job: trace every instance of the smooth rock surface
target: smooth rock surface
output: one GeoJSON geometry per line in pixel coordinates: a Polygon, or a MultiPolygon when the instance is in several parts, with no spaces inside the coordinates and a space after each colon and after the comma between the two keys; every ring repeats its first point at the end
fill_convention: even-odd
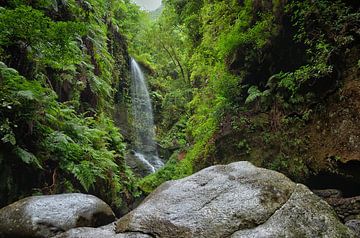
{"type": "Polygon", "coordinates": [[[354,233],[339,221],[329,205],[314,194],[303,185],[297,185],[283,175],[274,171],[258,168],[247,162],[238,162],[224,166],[214,166],[203,170],[189,177],[179,180],[165,183],[153,192],[140,206],[118,221],[116,229],[117,233],[134,231],[149,234],[155,237],[232,237],[350,237],[354,237],[354,233]]]}
{"type": "Polygon", "coordinates": [[[110,207],[104,202],[95,196],[75,193],[76,194],[66,194],[43,196],[35,196],[26,198],[5,207],[0,210],[0,237],[51,237],[57,234],[68,230],[77,227],[91,226],[96,227],[107,224],[115,220],[115,216],[110,207]]]}
{"type": "Polygon", "coordinates": [[[121,234],[116,234],[115,231],[115,225],[113,224],[109,224],[109,225],[97,228],[84,227],[80,228],[75,228],[54,237],[55,238],[151,238],[151,236],[145,234],[134,232],[125,233],[121,234]]]}

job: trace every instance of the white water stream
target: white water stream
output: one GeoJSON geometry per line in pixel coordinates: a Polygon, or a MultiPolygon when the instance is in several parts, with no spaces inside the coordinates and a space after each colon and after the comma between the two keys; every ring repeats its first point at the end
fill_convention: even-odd
{"type": "Polygon", "coordinates": [[[164,165],[160,158],[159,159],[155,139],[155,128],[153,116],[153,112],[149,94],[146,83],[144,75],[140,67],[137,62],[133,59],[131,59],[131,69],[132,81],[131,86],[132,108],[132,122],[134,130],[134,141],[135,157],[148,171],[148,173],[152,173],[164,165]]]}

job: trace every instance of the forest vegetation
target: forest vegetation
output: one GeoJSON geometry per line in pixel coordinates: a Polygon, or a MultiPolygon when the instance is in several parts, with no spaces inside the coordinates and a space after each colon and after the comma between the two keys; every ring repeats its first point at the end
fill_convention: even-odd
{"type": "Polygon", "coordinates": [[[359,2],[348,0],[308,0],[298,1],[276,0],[263,1],[257,0],[164,0],[160,10],[148,13],[128,0],[5,0],[0,3],[0,208],[27,195],[81,192],[97,195],[119,212],[143,194],[149,193],[165,181],[182,178],[209,166],[247,160],[258,166],[282,172],[297,182],[311,183],[311,179],[321,174],[350,178],[352,190],[360,186],[360,124],[360,84],[359,80],[360,60],[360,21],[359,2]],[[163,168],[144,178],[137,177],[125,161],[125,156],[132,147],[131,122],[127,117],[131,102],[129,69],[130,55],[138,61],[147,75],[154,112],[158,145],[161,157],[167,162],[163,168]]]}

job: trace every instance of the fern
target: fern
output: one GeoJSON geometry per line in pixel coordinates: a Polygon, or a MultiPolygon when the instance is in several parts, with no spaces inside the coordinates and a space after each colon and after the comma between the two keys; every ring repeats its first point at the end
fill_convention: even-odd
{"type": "Polygon", "coordinates": [[[19,97],[25,98],[23,99],[27,100],[34,100],[35,98],[33,92],[29,90],[25,90],[23,91],[18,91],[17,94],[19,97]]]}
{"type": "MultiPolygon", "coordinates": [[[[100,0],[89,0],[82,3],[74,0],[48,1],[9,1],[9,5],[0,9],[0,60],[4,60],[15,67],[19,67],[18,71],[0,61],[0,140],[1,154],[10,154],[14,156],[3,156],[0,168],[0,174],[6,174],[15,167],[26,166],[28,170],[35,174],[36,187],[43,188],[48,186],[48,179],[56,173],[56,180],[51,192],[76,191],[83,190],[96,193],[108,202],[112,200],[119,202],[119,194],[134,185],[134,178],[123,176],[125,167],[123,158],[126,146],[119,130],[115,125],[109,112],[116,88],[120,79],[119,73],[114,71],[124,70],[127,62],[116,62],[109,49],[109,41],[115,41],[108,32],[111,19],[117,11],[127,10],[129,3],[100,0]],[[97,104],[88,107],[79,97],[88,84],[97,104]],[[85,40],[88,35],[92,47],[85,40]],[[23,58],[25,62],[15,62],[19,58],[23,58]],[[15,54],[12,49],[21,49],[15,54]],[[58,14],[51,14],[58,10],[58,14]],[[92,117],[88,117],[90,110],[92,117]]],[[[32,188],[27,187],[24,191],[2,189],[14,186],[16,181],[9,178],[10,183],[3,186],[6,181],[0,181],[0,194],[16,197],[27,195],[32,188]]],[[[1,196],[0,205],[4,202],[1,196]]],[[[115,52],[120,55],[124,52],[115,52]]]]}
{"type": "Polygon", "coordinates": [[[14,152],[24,163],[33,165],[37,167],[38,168],[43,169],[43,168],[39,159],[33,154],[19,147],[15,147],[14,152]]]}
{"type": "Polygon", "coordinates": [[[246,104],[248,104],[254,101],[258,98],[262,96],[263,95],[261,91],[257,88],[259,87],[252,85],[254,86],[251,86],[248,90],[248,94],[249,94],[245,101],[246,104]]]}
{"type": "Polygon", "coordinates": [[[94,172],[94,165],[88,161],[83,161],[79,164],[70,164],[67,168],[76,178],[80,183],[86,191],[89,191],[90,187],[93,187],[97,177],[96,170],[94,172]]]}

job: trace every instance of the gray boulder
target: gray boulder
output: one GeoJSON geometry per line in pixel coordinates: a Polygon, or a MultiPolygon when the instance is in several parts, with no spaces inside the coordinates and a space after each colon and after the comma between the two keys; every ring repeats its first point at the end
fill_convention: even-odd
{"type": "Polygon", "coordinates": [[[256,167],[248,162],[239,162],[224,166],[214,166],[203,170],[189,177],[175,181],[165,183],[157,189],[136,209],[120,219],[117,223],[116,228],[117,233],[133,231],[149,234],[156,237],[242,237],[354,237],[354,233],[339,221],[329,205],[314,194],[303,185],[296,184],[280,173],[256,167]]]}
{"type": "Polygon", "coordinates": [[[234,233],[231,237],[234,238],[242,238],[265,237],[269,238],[288,237],[307,237],[311,238],[328,237],[334,238],[339,237],[352,237],[354,234],[338,220],[334,212],[325,201],[321,200],[306,187],[298,183],[294,191],[287,202],[278,210],[264,223],[253,228],[239,231],[234,233]]]}
{"type": "Polygon", "coordinates": [[[108,224],[115,220],[115,216],[110,207],[104,202],[95,196],[82,194],[59,194],[61,195],[37,196],[29,197],[21,200],[1,209],[0,210],[0,237],[51,237],[61,232],[77,227],[92,226],[96,227],[108,224]]]}

